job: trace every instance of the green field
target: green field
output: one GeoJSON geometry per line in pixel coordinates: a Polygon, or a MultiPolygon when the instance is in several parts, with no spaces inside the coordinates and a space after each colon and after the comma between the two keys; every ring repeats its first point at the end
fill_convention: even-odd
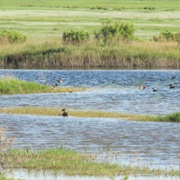
{"type": "Polygon", "coordinates": [[[41,68],[50,67],[108,67],[139,67],[180,68],[179,49],[180,41],[154,42],[153,37],[158,35],[163,32],[167,31],[171,33],[180,33],[180,6],[177,0],[136,0],[128,1],[122,0],[106,1],[102,0],[94,1],[62,1],[54,0],[50,1],[40,0],[0,0],[0,31],[7,30],[18,32],[26,36],[27,38],[26,42],[15,44],[0,42],[0,67],[8,67],[7,59],[11,60],[10,68],[20,68],[24,63],[26,68],[32,68],[37,67],[41,68]],[[121,41],[115,42],[111,42],[105,46],[95,40],[94,35],[95,31],[98,32],[102,28],[103,22],[107,22],[107,20],[119,21],[133,24],[134,28],[134,39],[129,43],[121,41]],[[88,32],[91,38],[89,42],[77,46],[67,45],[62,43],[62,34],[70,30],[88,32]],[[32,60],[30,65],[28,66],[28,60],[32,60]]]}
{"type": "Polygon", "coordinates": [[[1,0],[0,5],[0,29],[13,29],[24,33],[28,36],[37,39],[57,37],[61,35],[64,31],[74,29],[87,31],[92,34],[95,30],[99,30],[102,22],[108,19],[115,19],[132,22],[135,26],[135,35],[144,39],[150,39],[161,31],[168,30],[172,32],[180,32],[180,5],[178,4],[178,0],[154,0],[156,1],[148,0],[126,0],[128,1],[122,0],[107,1],[102,0],[94,1],[72,1],[50,0],[52,1],[40,0],[35,1],[33,0],[1,0]]]}

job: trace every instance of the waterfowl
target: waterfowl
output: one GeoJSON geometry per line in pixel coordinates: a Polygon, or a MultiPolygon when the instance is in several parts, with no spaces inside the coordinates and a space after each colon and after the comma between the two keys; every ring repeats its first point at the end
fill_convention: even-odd
{"type": "Polygon", "coordinates": [[[63,117],[67,117],[68,116],[68,112],[65,111],[65,109],[62,109],[62,115],[63,117]]]}
{"type": "Polygon", "coordinates": [[[64,82],[63,81],[60,77],[59,82],[60,83],[64,82]]]}
{"type": "Polygon", "coordinates": [[[139,90],[142,90],[143,88],[142,84],[140,87],[139,85],[139,90]]]}
{"type": "Polygon", "coordinates": [[[139,90],[146,89],[146,86],[141,86],[140,85],[139,90]]]}
{"type": "Polygon", "coordinates": [[[169,87],[170,85],[170,89],[175,89],[177,87],[174,85],[170,84],[169,87]]]}
{"type": "Polygon", "coordinates": [[[156,88],[152,88],[153,92],[156,92],[158,90],[156,88]]]}
{"type": "Polygon", "coordinates": [[[57,82],[54,86],[54,88],[58,86],[57,82]]]}

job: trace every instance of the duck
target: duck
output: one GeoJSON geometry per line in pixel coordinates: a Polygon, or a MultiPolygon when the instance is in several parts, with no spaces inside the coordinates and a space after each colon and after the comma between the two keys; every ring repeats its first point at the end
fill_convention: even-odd
{"type": "Polygon", "coordinates": [[[142,90],[143,88],[142,84],[140,87],[139,85],[139,90],[142,90]]]}
{"type": "Polygon", "coordinates": [[[59,82],[60,83],[64,82],[63,81],[60,77],[59,82]]]}
{"type": "Polygon", "coordinates": [[[172,76],[171,79],[176,79],[176,76],[172,76]]]}
{"type": "Polygon", "coordinates": [[[67,117],[68,115],[68,111],[67,113],[65,109],[62,109],[62,115],[63,117],[67,117]]]}
{"type": "Polygon", "coordinates": [[[54,86],[54,88],[58,86],[57,82],[54,86]]]}
{"type": "Polygon", "coordinates": [[[143,85],[139,86],[139,90],[146,89],[146,86],[141,86],[143,85]]]}
{"type": "Polygon", "coordinates": [[[156,88],[152,88],[153,92],[156,92],[158,90],[156,88]]]}
{"type": "Polygon", "coordinates": [[[172,84],[168,85],[170,86],[170,89],[175,89],[176,87],[176,86],[172,84]]]}

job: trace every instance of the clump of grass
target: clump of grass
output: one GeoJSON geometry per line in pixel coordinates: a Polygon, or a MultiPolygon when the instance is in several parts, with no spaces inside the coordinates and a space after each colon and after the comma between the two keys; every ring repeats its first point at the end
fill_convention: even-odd
{"type": "Polygon", "coordinates": [[[14,78],[14,77],[7,76],[0,78],[0,94],[8,94],[25,93],[30,93],[45,92],[50,91],[50,87],[46,85],[41,85],[34,82],[28,82],[14,78]]]}
{"type": "Polygon", "coordinates": [[[145,167],[119,166],[121,165],[107,163],[106,161],[101,163],[97,162],[96,157],[92,155],[82,153],[80,154],[72,150],[66,150],[62,148],[56,149],[52,149],[35,152],[24,150],[15,150],[9,151],[7,155],[8,157],[7,161],[8,167],[15,168],[24,168],[29,170],[33,169],[34,170],[51,170],[55,172],[73,176],[78,175],[82,176],[86,175],[91,176],[107,176],[112,177],[118,175],[157,175],[168,175],[175,176],[180,175],[179,170],[168,171],[166,170],[153,170],[149,168],[145,167]]]}
{"type": "Polygon", "coordinates": [[[0,94],[20,94],[37,93],[43,93],[50,92],[48,93],[63,92],[70,92],[81,91],[85,90],[85,88],[81,88],[65,87],[59,87],[53,88],[52,86],[46,85],[38,84],[34,82],[30,81],[29,82],[27,81],[20,80],[16,78],[8,76],[5,76],[0,78],[0,94]]]}
{"type": "Polygon", "coordinates": [[[158,115],[157,117],[151,118],[155,121],[159,121],[172,122],[180,122],[180,112],[178,112],[164,116],[158,115]]]}

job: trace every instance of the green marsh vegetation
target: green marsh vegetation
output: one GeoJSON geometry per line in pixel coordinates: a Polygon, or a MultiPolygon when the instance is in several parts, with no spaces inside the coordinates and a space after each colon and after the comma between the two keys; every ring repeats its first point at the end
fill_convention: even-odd
{"type": "Polygon", "coordinates": [[[16,169],[20,168],[24,168],[30,170],[47,170],[51,171],[55,173],[62,173],[69,176],[77,176],[75,175],[84,176],[106,176],[111,177],[120,175],[125,176],[134,175],[161,176],[159,175],[172,176],[179,176],[180,174],[179,170],[164,170],[156,169],[158,170],[151,169],[147,167],[125,166],[121,166],[116,164],[112,164],[105,162],[97,162],[97,156],[85,153],[80,154],[75,151],[71,150],[66,150],[62,148],[56,149],[51,149],[39,151],[38,152],[23,150],[12,150],[7,152],[7,167],[16,169]]]}
{"type": "Polygon", "coordinates": [[[45,1],[36,1],[29,0],[25,2],[19,0],[14,2],[13,0],[8,1],[2,0],[0,12],[0,30],[11,30],[21,33],[27,37],[26,42],[13,44],[8,43],[0,44],[0,66],[7,66],[11,64],[14,68],[27,67],[30,61],[29,67],[41,67],[41,68],[48,67],[119,67],[170,67],[179,68],[180,49],[178,35],[180,31],[179,22],[179,9],[176,1],[161,0],[159,1],[142,1],[138,0],[128,1],[123,0],[119,1],[116,0],[110,3],[107,1],[88,1],[84,2],[80,1],[57,1],[53,0],[52,3],[45,1]],[[134,28],[134,38],[129,40],[123,40],[111,39],[105,43],[96,39],[95,35],[103,29],[103,22],[110,20],[133,24],[134,28]],[[76,32],[86,32],[90,36],[89,40],[76,45],[63,43],[63,34],[71,31],[76,32]],[[170,40],[159,37],[166,32],[176,35],[170,40]],[[8,62],[13,61],[12,64],[8,62]]]}
{"type": "Polygon", "coordinates": [[[39,84],[38,84],[32,81],[28,81],[20,80],[16,78],[9,76],[5,76],[0,78],[0,94],[22,94],[45,93],[49,93],[66,92],[71,92],[69,93],[80,91],[82,91],[86,89],[82,87],[77,88],[75,87],[59,87],[61,86],[55,87],[49,85],[39,84]]]}

